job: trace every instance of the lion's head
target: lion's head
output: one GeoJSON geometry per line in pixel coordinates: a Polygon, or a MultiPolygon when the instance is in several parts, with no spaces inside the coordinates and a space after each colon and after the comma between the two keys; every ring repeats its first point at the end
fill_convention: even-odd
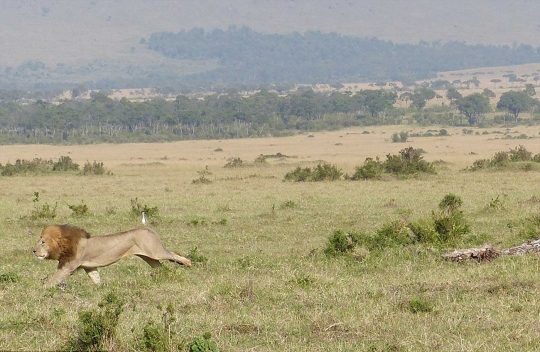
{"type": "Polygon", "coordinates": [[[78,243],[81,238],[89,238],[90,236],[86,231],[80,228],[68,225],[51,225],[44,228],[36,246],[32,250],[33,254],[39,259],[64,260],[69,260],[75,256],[78,243]]]}

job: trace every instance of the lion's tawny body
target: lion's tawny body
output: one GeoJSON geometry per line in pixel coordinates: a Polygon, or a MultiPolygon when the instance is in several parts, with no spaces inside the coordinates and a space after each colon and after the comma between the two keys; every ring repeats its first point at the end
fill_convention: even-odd
{"type": "Polygon", "coordinates": [[[191,267],[190,260],[166,249],[157,235],[152,229],[145,227],[108,235],[92,237],[84,230],[70,225],[52,225],[44,228],[37,245],[33,250],[34,255],[39,259],[45,259],[58,260],[58,270],[44,285],[48,287],[64,283],[64,280],[76,270],[80,268],[84,269],[95,284],[101,283],[97,268],[111,265],[125,256],[134,255],[138,256],[147,262],[152,267],[160,266],[160,260],[167,260],[191,267]]]}

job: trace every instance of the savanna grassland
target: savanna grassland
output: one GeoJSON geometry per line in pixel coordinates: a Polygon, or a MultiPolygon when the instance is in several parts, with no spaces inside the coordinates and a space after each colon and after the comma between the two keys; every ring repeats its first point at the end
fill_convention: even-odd
{"type": "MultiPolygon", "coordinates": [[[[101,347],[117,351],[148,350],[159,334],[165,337],[163,349],[187,351],[189,343],[209,332],[220,351],[529,351],[540,349],[539,317],[540,259],[534,255],[501,257],[481,264],[475,262],[455,263],[443,260],[440,255],[456,248],[474,247],[488,242],[501,249],[527,241],[523,229],[540,216],[540,170],[534,165],[517,164],[503,170],[463,171],[475,161],[521,146],[534,154],[540,154],[539,127],[473,129],[467,134],[460,128],[447,128],[449,136],[411,137],[404,143],[391,143],[392,133],[402,131],[404,126],[384,126],[275,138],[142,144],[67,146],[0,146],[0,164],[33,158],[54,159],[67,155],[80,164],[99,160],[113,175],[84,176],[74,172],[0,176],[0,237],[2,241],[0,268],[0,350],[59,350],[79,335],[82,312],[101,312],[100,302],[112,292],[122,303],[115,331],[101,347]],[[153,270],[139,258],[131,257],[100,270],[103,284],[97,288],[83,272],[77,272],[68,279],[66,290],[42,289],[43,280],[56,270],[56,262],[36,260],[29,252],[44,224],[69,222],[97,235],[140,227],[140,216],[132,211],[132,201],[156,211],[149,219],[167,247],[195,260],[190,269],[165,263],[165,268],[153,270]],[[420,243],[361,252],[362,256],[326,256],[324,250],[330,236],[337,230],[372,234],[393,220],[417,221],[429,219],[443,197],[451,192],[463,200],[462,211],[471,231],[453,243],[420,243]],[[436,174],[359,181],[283,182],[284,175],[299,166],[312,167],[323,161],[334,165],[350,175],[369,157],[384,157],[409,146],[425,150],[424,160],[435,163],[436,174]],[[56,206],[55,219],[31,216],[45,205],[56,206]],[[77,216],[68,205],[87,204],[88,212],[77,216]],[[276,156],[261,164],[253,163],[260,154],[276,156]],[[224,167],[233,157],[243,161],[240,167],[224,167]],[[526,135],[528,139],[509,138],[526,135]]],[[[410,133],[426,132],[427,128],[413,127],[410,133]]]]}

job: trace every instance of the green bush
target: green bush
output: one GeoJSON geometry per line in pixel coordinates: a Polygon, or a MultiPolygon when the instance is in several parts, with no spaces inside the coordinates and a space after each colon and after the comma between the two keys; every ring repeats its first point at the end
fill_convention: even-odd
{"type": "MultiPolygon", "coordinates": [[[[161,326],[153,322],[148,322],[143,329],[143,339],[144,345],[143,349],[150,351],[166,352],[172,350],[173,334],[171,327],[176,321],[173,304],[169,303],[162,314],[162,319],[163,325],[161,326]]],[[[163,310],[163,308],[160,304],[157,309],[163,310]]]]}
{"type": "Polygon", "coordinates": [[[61,156],[57,162],[53,164],[53,168],[51,169],[54,171],[64,171],[62,172],[71,171],[78,171],[79,169],[79,165],[73,162],[73,160],[68,156],[61,156]]]}
{"type": "Polygon", "coordinates": [[[415,241],[414,235],[405,222],[400,220],[395,220],[391,222],[384,225],[379,230],[378,229],[368,245],[368,249],[383,249],[387,247],[397,246],[402,246],[414,243],[415,241]]]}
{"type": "MultiPolygon", "coordinates": [[[[476,160],[471,167],[469,167],[465,170],[474,171],[490,168],[496,168],[503,169],[509,167],[511,163],[520,162],[540,162],[540,154],[533,156],[524,146],[520,145],[521,146],[515,148],[508,151],[502,151],[498,152],[490,159],[484,159],[476,160]]],[[[528,169],[532,169],[532,165],[529,165],[528,169]]]]}
{"type": "Polygon", "coordinates": [[[112,175],[111,171],[107,171],[105,167],[103,162],[99,162],[93,161],[95,162],[91,163],[87,161],[83,167],[82,174],[85,175],[112,175]]]}
{"type": "Polygon", "coordinates": [[[357,167],[354,173],[351,178],[352,180],[369,179],[381,179],[384,171],[384,165],[380,161],[378,157],[374,159],[368,157],[364,162],[363,166],[357,167]]]}
{"type": "Polygon", "coordinates": [[[243,161],[241,158],[237,157],[235,158],[229,158],[227,164],[223,167],[228,168],[234,168],[243,166],[243,161]]]}
{"type": "Polygon", "coordinates": [[[416,221],[408,223],[408,226],[414,236],[415,242],[421,243],[425,243],[434,244],[439,242],[439,234],[435,231],[433,222],[425,219],[421,219],[416,221]]]}
{"type": "Polygon", "coordinates": [[[209,259],[205,256],[200,254],[197,246],[195,246],[190,249],[188,256],[188,257],[192,262],[193,263],[206,263],[208,260],[209,259]]]}
{"type": "Polygon", "coordinates": [[[294,170],[286,174],[284,178],[285,181],[305,182],[328,181],[340,180],[343,175],[342,171],[335,166],[327,163],[320,163],[314,169],[308,168],[302,168],[298,167],[294,170]]]}
{"type": "Polygon", "coordinates": [[[148,206],[147,204],[141,204],[137,198],[133,199],[131,199],[131,211],[133,215],[138,216],[139,216],[144,212],[147,217],[153,217],[157,216],[159,211],[157,206],[155,207],[148,206]]]}
{"type": "Polygon", "coordinates": [[[462,204],[461,198],[451,193],[449,193],[443,198],[439,204],[439,212],[432,211],[432,215],[435,230],[439,235],[439,240],[443,242],[447,242],[460,239],[463,235],[469,233],[470,227],[464,217],[463,213],[460,209],[462,204]]]}
{"type": "Polygon", "coordinates": [[[430,173],[436,173],[433,164],[425,161],[422,156],[423,150],[410,147],[400,150],[399,155],[387,155],[387,159],[384,164],[385,170],[390,173],[397,174],[395,175],[403,174],[430,173]]]}
{"type": "Polygon", "coordinates": [[[339,180],[343,175],[340,169],[333,165],[326,163],[321,163],[316,166],[313,172],[313,181],[324,181],[326,180],[330,181],[339,180]]]}
{"type": "Polygon", "coordinates": [[[392,135],[392,142],[395,143],[405,143],[407,140],[409,136],[408,132],[402,131],[398,133],[397,132],[392,135]]]}
{"type": "Polygon", "coordinates": [[[415,314],[420,313],[428,313],[433,312],[434,308],[434,304],[424,299],[412,299],[407,302],[408,303],[407,307],[409,311],[415,314]]]}
{"type": "Polygon", "coordinates": [[[143,335],[144,347],[146,351],[159,352],[165,352],[169,351],[168,341],[163,328],[156,324],[152,322],[148,322],[143,329],[143,335]]]}
{"type": "Polygon", "coordinates": [[[520,230],[518,235],[520,239],[527,240],[531,240],[540,237],[540,214],[536,214],[529,217],[525,218],[522,222],[520,230]]]}
{"type": "Polygon", "coordinates": [[[34,192],[34,197],[33,199],[34,207],[31,213],[30,218],[34,220],[39,219],[54,219],[57,215],[56,211],[57,209],[57,203],[53,206],[47,203],[42,205],[38,203],[40,202],[39,196],[39,192],[34,192]]]}
{"type": "Polygon", "coordinates": [[[352,252],[358,241],[354,234],[345,233],[341,230],[336,230],[330,237],[327,242],[324,252],[327,256],[335,256],[344,254],[352,252]]]}
{"type": "Polygon", "coordinates": [[[287,173],[284,178],[285,181],[291,181],[302,182],[311,181],[311,174],[312,172],[310,168],[305,168],[297,167],[296,169],[292,171],[287,173]]]}
{"type": "Polygon", "coordinates": [[[88,206],[82,200],[81,204],[74,204],[72,205],[68,204],[69,209],[72,211],[72,215],[74,216],[78,216],[79,217],[84,215],[88,213],[88,206]]]}
{"type": "Polygon", "coordinates": [[[520,145],[520,146],[510,150],[509,153],[509,159],[511,162],[530,161],[531,161],[532,157],[532,153],[528,151],[527,150],[523,145],[520,145]]]}
{"type": "Polygon", "coordinates": [[[6,273],[0,274],[0,283],[15,283],[19,281],[20,281],[20,277],[17,273],[10,272],[6,273]]]}
{"type": "Polygon", "coordinates": [[[192,184],[209,184],[213,181],[205,177],[207,176],[203,174],[199,176],[199,178],[192,180],[192,184]]]}
{"type": "Polygon", "coordinates": [[[188,349],[189,347],[189,352],[218,352],[218,348],[216,343],[215,342],[211,340],[211,334],[207,332],[203,334],[203,337],[197,337],[189,344],[188,349]]]}
{"type": "Polygon", "coordinates": [[[102,350],[105,343],[113,341],[118,320],[123,308],[124,302],[112,293],[108,293],[98,305],[98,310],[85,311],[79,314],[79,325],[77,335],[69,339],[65,349],[72,351],[95,351],[102,350]]]}
{"type": "Polygon", "coordinates": [[[49,172],[53,163],[51,160],[47,161],[40,158],[34,158],[32,161],[17,159],[14,164],[8,163],[4,166],[0,165],[0,175],[5,176],[12,176],[20,174],[33,174],[49,172]]]}

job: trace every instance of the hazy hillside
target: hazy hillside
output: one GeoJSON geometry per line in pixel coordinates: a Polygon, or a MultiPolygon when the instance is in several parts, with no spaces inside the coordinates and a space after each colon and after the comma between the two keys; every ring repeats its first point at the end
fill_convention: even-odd
{"type": "Polygon", "coordinates": [[[375,37],[402,43],[416,43],[420,41],[455,40],[471,43],[498,44],[526,43],[536,46],[540,45],[540,19],[536,18],[540,10],[540,2],[525,0],[506,1],[502,0],[451,1],[413,0],[408,1],[394,0],[333,1],[319,0],[199,0],[195,1],[149,0],[14,0],[2,2],[0,14],[0,30],[2,34],[0,45],[0,65],[17,65],[28,59],[39,60],[49,64],[80,64],[90,62],[96,58],[106,58],[130,62],[160,62],[164,59],[137,45],[142,38],[159,31],[178,31],[195,27],[202,27],[206,29],[226,28],[230,25],[246,25],[258,31],[284,33],[295,31],[316,30],[367,37],[375,37]]]}

